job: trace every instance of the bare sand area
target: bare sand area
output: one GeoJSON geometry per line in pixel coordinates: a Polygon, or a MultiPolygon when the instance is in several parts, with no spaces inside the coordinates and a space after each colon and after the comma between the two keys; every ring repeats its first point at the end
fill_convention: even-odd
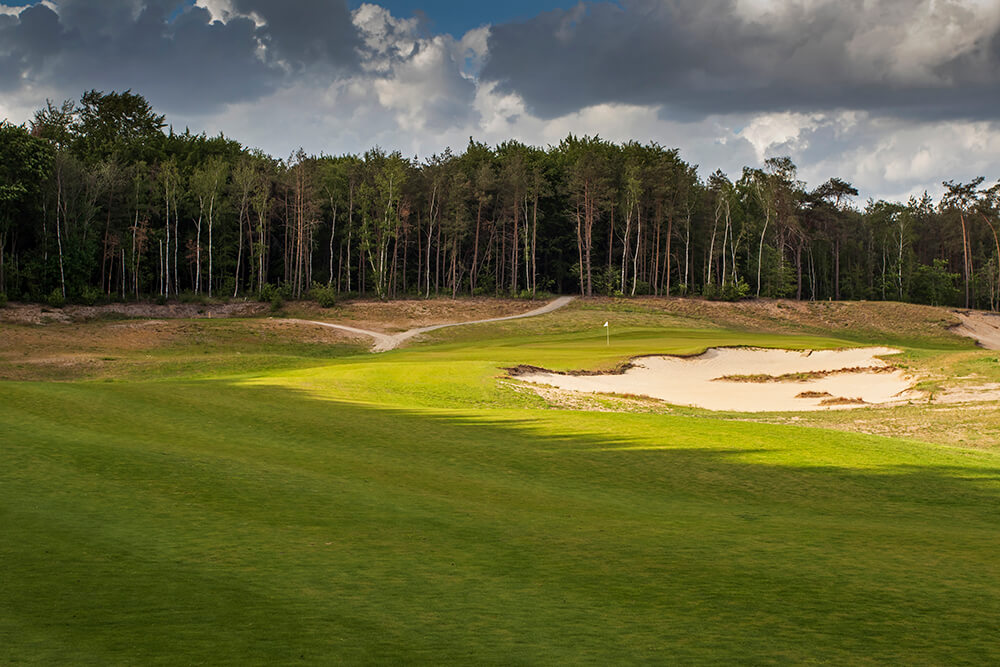
{"type": "Polygon", "coordinates": [[[981,347],[991,350],[1000,350],[1000,314],[974,311],[968,312],[957,312],[956,314],[962,322],[951,329],[954,333],[975,339],[981,347]]]}
{"type": "Polygon", "coordinates": [[[749,348],[713,348],[696,357],[651,356],[636,359],[623,372],[600,375],[569,374],[521,369],[514,373],[517,379],[531,383],[553,386],[566,391],[648,396],[671,404],[723,411],[758,412],[813,411],[905,402],[922,396],[913,389],[915,378],[880,358],[900,352],[883,346],[843,350],[796,351],[749,348]]]}

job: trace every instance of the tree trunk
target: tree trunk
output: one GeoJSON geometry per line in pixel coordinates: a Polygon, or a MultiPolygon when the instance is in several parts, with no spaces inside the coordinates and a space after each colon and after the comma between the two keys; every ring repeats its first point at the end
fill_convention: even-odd
{"type": "Polygon", "coordinates": [[[174,261],[173,272],[175,284],[174,287],[174,292],[176,296],[180,293],[179,285],[178,263],[179,247],[179,213],[177,210],[176,198],[174,204],[174,261]]]}
{"type": "Polygon", "coordinates": [[[57,172],[57,195],[56,218],[57,243],[58,247],[59,257],[60,278],[61,292],[64,300],[66,297],[63,249],[61,239],[61,229],[60,216],[65,222],[65,206],[62,200],[62,190],[61,167],[57,172]],[[62,215],[59,214],[62,210],[62,215]]]}
{"type": "Polygon", "coordinates": [[[714,249],[720,212],[720,203],[717,203],[716,207],[713,227],[708,255],[707,263],[706,288],[711,286],[713,282],[712,270],[714,262],[714,249]]]}
{"type": "Polygon", "coordinates": [[[195,293],[200,293],[201,283],[201,236],[202,218],[199,212],[199,217],[196,223],[196,265],[195,288],[195,293]]]}
{"type": "Polygon", "coordinates": [[[802,266],[801,255],[802,246],[801,242],[795,245],[795,256],[797,279],[797,284],[796,299],[801,301],[802,297],[802,266]]]}
{"type": "Polygon", "coordinates": [[[579,258],[580,276],[579,280],[580,284],[581,293],[582,297],[587,295],[585,287],[584,277],[583,252],[583,245],[581,224],[582,222],[578,204],[576,211],[576,222],[578,252],[579,258]]]}
{"type": "Polygon", "coordinates": [[[840,241],[839,238],[834,241],[834,272],[835,276],[834,287],[834,292],[835,300],[840,301],[841,298],[840,294],[840,241]]]}
{"type": "Polygon", "coordinates": [[[166,198],[166,238],[165,253],[163,262],[164,266],[164,290],[163,294],[165,298],[169,298],[170,292],[170,284],[171,278],[169,258],[170,252],[170,242],[171,238],[170,231],[171,224],[170,213],[170,205],[169,184],[166,189],[165,200],[166,198]]]}
{"type": "Polygon", "coordinates": [[[430,208],[428,212],[428,224],[425,267],[425,298],[429,298],[430,294],[430,283],[431,249],[433,238],[435,214],[435,207],[437,191],[437,186],[435,185],[432,190],[430,208]]]}
{"type": "Polygon", "coordinates": [[[625,234],[623,238],[622,258],[621,263],[620,291],[624,294],[626,288],[627,278],[627,259],[630,245],[631,223],[634,208],[630,205],[626,214],[626,223],[625,234]]]}
{"type": "Polygon", "coordinates": [[[480,240],[480,234],[482,210],[483,205],[481,199],[478,202],[475,234],[472,264],[470,268],[470,296],[475,296],[476,280],[478,268],[478,256],[480,240]]]}
{"type": "Polygon", "coordinates": [[[960,209],[960,219],[962,232],[963,254],[963,271],[965,298],[965,307],[967,310],[970,306],[970,296],[969,281],[970,277],[969,260],[969,250],[967,232],[964,218],[964,214],[960,209]]]}
{"type": "MultiPolygon", "coordinates": [[[[997,284],[997,289],[1000,290],[1000,238],[999,238],[995,227],[983,213],[980,213],[984,220],[991,230],[994,237],[997,254],[997,267],[998,271],[997,284]]],[[[902,232],[900,235],[900,258],[902,257],[902,232]]],[[[994,300],[991,298],[991,308],[995,309],[994,300]]],[[[900,268],[902,264],[901,259],[900,259],[900,268]]]]}
{"type": "Polygon", "coordinates": [[[209,262],[208,273],[208,297],[211,298],[213,291],[213,242],[214,206],[215,196],[214,192],[210,200],[208,219],[208,258],[209,262]]]}
{"type": "Polygon", "coordinates": [[[664,296],[670,297],[671,293],[671,288],[672,234],[673,206],[672,206],[667,218],[666,246],[664,259],[666,275],[664,289],[664,296]]]}
{"type": "Polygon", "coordinates": [[[639,272],[638,271],[638,260],[640,249],[642,235],[641,214],[641,207],[636,206],[636,214],[637,226],[636,243],[633,258],[633,277],[631,292],[630,296],[635,296],[639,272]]]}
{"type": "Polygon", "coordinates": [[[770,212],[768,209],[766,212],[765,224],[762,230],[759,246],[757,276],[756,297],[760,298],[761,286],[762,264],[762,253],[765,235],[769,224],[770,216],[770,212]]]}
{"type": "Polygon", "coordinates": [[[329,244],[329,270],[328,287],[332,287],[333,281],[333,268],[334,266],[333,253],[336,219],[337,209],[336,205],[333,205],[330,239],[329,244]]]}
{"type": "Polygon", "coordinates": [[[537,287],[537,240],[538,206],[538,195],[536,194],[534,198],[533,207],[532,238],[532,253],[531,257],[532,271],[531,288],[533,297],[535,296],[537,287]]]}
{"type": "Polygon", "coordinates": [[[515,199],[513,206],[513,227],[511,257],[511,296],[517,297],[518,277],[519,264],[518,261],[519,239],[519,202],[515,199]]]}

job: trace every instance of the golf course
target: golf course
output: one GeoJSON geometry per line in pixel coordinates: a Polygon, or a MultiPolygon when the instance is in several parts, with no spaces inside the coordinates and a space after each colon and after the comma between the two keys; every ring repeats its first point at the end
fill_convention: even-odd
{"type": "Polygon", "coordinates": [[[292,302],[277,313],[89,313],[77,316],[54,309],[16,320],[10,304],[0,328],[0,663],[17,665],[268,664],[749,664],[800,663],[987,664],[1000,662],[1000,408],[1000,355],[952,332],[961,319],[949,309],[891,303],[753,301],[735,304],[679,299],[578,298],[533,315],[546,302],[483,299],[345,303],[327,309],[292,302]],[[713,348],[821,351],[885,346],[899,352],[883,359],[912,383],[907,400],[796,412],[715,411],[656,400],[640,393],[582,393],[522,381],[512,369],[533,368],[556,374],[614,372],[647,355],[695,356],[713,348]],[[369,331],[399,341],[381,352],[369,331]]]}

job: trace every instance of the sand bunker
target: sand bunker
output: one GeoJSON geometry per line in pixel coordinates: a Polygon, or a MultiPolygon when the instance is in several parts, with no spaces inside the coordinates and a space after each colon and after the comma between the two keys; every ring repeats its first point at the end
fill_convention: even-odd
{"type": "Polygon", "coordinates": [[[579,392],[644,395],[678,405],[725,411],[756,412],[803,411],[852,408],[866,405],[904,402],[920,395],[913,390],[914,378],[888,364],[878,357],[897,354],[899,350],[880,347],[809,352],[747,348],[713,348],[696,357],[651,356],[637,359],[623,373],[600,375],[570,375],[538,370],[514,372],[519,380],[579,392]]]}

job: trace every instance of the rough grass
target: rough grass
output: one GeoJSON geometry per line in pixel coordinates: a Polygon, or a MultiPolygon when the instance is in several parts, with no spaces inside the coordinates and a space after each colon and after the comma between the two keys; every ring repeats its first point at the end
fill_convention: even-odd
{"type": "MultiPolygon", "coordinates": [[[[476,663],[800,662],[937,664],[1000,661],[994,620],[1000,613],[1000,573],[994,559],[1000,536],[1000,456],[994,453],[791,425],[751,423],[693,410],[664,414],[618,414],[545,409],[546,400],[497,379],[501,366],[525,363],[560,369],[612,367],[637,352],[693,353],[720,343],[835,348],[852,339],[740,331],[701,322],[689,329],[671,315],[639,314],[626,330],[614,329],[611,348],[588,318],[608,311],[583,309],[532,320],[452,330],[443,342],[375,356],[338,344],[310,357],[311,342],[262,340],[237,322],[149,349],[91,351],[113,357],[152,356],[146,379],[112,365],[93,380],[0,382],[0,564],[0,662],[17,664],[476,663]],[[227,345],[255,360],[245,369],[225,361],[227,345]]],[[[934,339],[907,351],[908,364],[992,374],[987,355],[934,339]]],[[[895,419],[921,407],[861,411],[895,419]]]]}

